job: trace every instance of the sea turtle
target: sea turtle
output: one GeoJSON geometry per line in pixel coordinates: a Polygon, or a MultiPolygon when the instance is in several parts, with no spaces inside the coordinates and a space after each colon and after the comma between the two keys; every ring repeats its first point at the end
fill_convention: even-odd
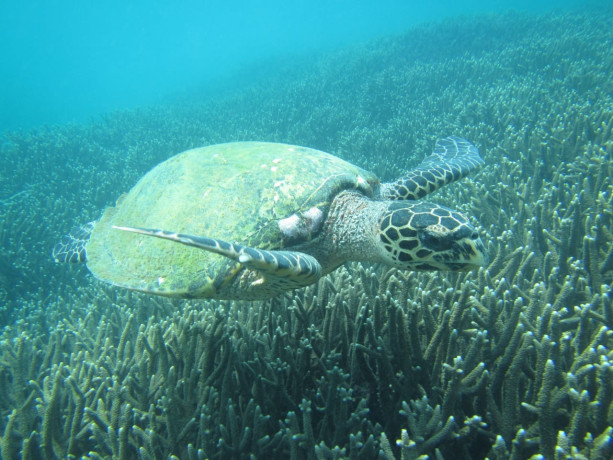
{"type": "Polygon", "coordinates": [[[469,270],[486,264],[485,248],[476,230],[462,213],[418,199],[443,186],[463,177],[483,163],[478,151],[471,143],[456,136],[437,140],[433,153],[414,169],[394,182],[381,184],[375,175],[328,153],[308,148],[276,143],[254,142],[235,142],[189,150],[168,159],[151,170],[96,223],[91,223],[67,235],[53,250],[55,261],[84,262],[96,277],[117,286],[159,295],[187,298],[265,299],[286,291],[312,284],[348,260],[378,262],[407,270],[469,270]]]}

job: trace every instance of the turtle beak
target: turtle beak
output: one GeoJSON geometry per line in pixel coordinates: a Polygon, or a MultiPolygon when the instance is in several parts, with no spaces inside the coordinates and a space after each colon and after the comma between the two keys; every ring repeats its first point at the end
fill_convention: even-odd
{"type": "Polygon", "coordinates": [[[483,242],[476,230],[472,229],[467,236],[463,236],[454,242],[453,246],[450,251],[452,255],[452,261],[448,263],[453,271],[470,271],[487,265],[489,261],[484,243],[483,242]],[[458,260],[457,267],[453,259],[458,260]]]}
{"type": "Polygon", "coordinates": [[[435,252],[434,259],[442,266],[441,269],[456,271],[468,271],[473,270],[488,264],[488,259],[485,247],[477,231],[470,225],[465,225],[453,232],[449,233],[441,233],[432,229],[425,229],[419,233],[419,238],[423,246],[435,252]]]}
{"type": "Polygon", "coordinates": [[[480,267],[485,266],[489,263],[489,259],[487,255],[485,247],[480,237],[477,234],[476,238],[466,239],[458,242],[459,250],[464,257],[468,260],[463,265],[465,266],[458,269],[460,271],[468,271],[476,269],[480,267]]]}

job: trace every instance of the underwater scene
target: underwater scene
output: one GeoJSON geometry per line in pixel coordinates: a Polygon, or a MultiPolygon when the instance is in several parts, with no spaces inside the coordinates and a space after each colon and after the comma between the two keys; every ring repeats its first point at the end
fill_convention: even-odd
{"type": "MultiPolygon", "coordinates": [[[[110,112],[87,123],[40,127],[2,134],[0,152],[0,457],[4,459],[245,459],[609,459],[613,457],[613,19],[610,7],[536,13],[505,12],[446,18],[413,26],[404,32],[368,40],[295,61],[290,58],[236,90],[222,92],[216,97],[186,97],[153,106],[110,112]],[[281,142],[327,151],[389,183],[417,167],[433,150],[437,140],[452,136],[465,138],[477,147],[485,163],[465,177],[426,196],[427,201],[461,211],[478,230],[488,257],[483,266],[470,271],[409,271],[369,262],[347,262],[313,284],[262,300],[175,299],[128,290],[95,279],[84,264],[56,264],[52,248],[72,229],[96,220],[154,166],[187,149],[237,141],[281,142]]],[[[244,189],[227,187],[226,194],[247,204],[244,189]]],[[[238,207],[236,219],[245,219],[252,210],[238,207]]],[[[160,194],[173,184],[157,181],[160,194]]]]}

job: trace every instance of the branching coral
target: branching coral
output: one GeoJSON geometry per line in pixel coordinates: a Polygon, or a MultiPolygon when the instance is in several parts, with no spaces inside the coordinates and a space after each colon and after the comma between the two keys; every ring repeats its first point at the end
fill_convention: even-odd
{"type": "Polygon", "coordinates": [[[613,453],[613,232],[613,120],[610,75],[611,17],[591,15],[553,15],[537,18],[512,16],[479,18],[474,24],[445,22],[445,34],[460,34],[467,48],[441,41],[436,25],[320,60],[311,75],[278,82],[272,89],[258,87],[204,106],[118,113],[87,127],[70,127],[11,137],[3,146],[2,177],[16,177],[10,184],[3,180],[0,198],[0,317],[5,325],[0,344],[0,445],[2,458],[244,458],[406,458],[609,458],[613,453]],[[478,144],[488,162],[481,172],[430,197],[463,209],[482,223],[491,257],[490,266],[473,273],[448,274],[410,273],[349,263],[315,285],[263,303],[189,303],[153,298],[99,285],[78,269],[57,269],[48,258],[55,237],[80,220],[88,221],[159,160],[192,146],[227,140],[258,138],[294,142],[333,151],[390,179],[420,160],[412,152],[428,152],[435,136],[458,133],[478,144]],[[440,53],[421,52],[439,44],[440,53]]]}

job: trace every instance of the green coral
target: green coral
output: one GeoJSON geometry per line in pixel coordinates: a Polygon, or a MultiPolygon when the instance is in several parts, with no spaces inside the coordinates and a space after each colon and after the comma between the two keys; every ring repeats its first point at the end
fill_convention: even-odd
{"type": "Polygon", "coordinates": [[[228,97],[199,104],[116,113],[85,127],[69,126],[7,136],[2,148],[0,211],[0,319],[4,325],[0,347],[0,446],[2,458],[243,458],[352,459],[433,458],[609,458],[613,453],[613,164],[613,111],[611,14],[582,13],[540,16],[485,16],[469,22],[448,21],[322,58],[305,73],[291,78],[285,73],[228,97]],[[432,199],[461,208],[481,221],[491,256],[489,267],[472,273],[407,273],[360,264],[346,264],[318,284],[263,303],[171,301],[123,291],[94,282],[83,269],[54,266],[48,254],[57,237],[73,224],[91,220],[157,162],[185,148],[230,140],[262,139],[295,143],[334,152],[389,179],[418,162],[436,137],[451,134],[465,135],[480,147],[489,165],[473,177],[439,191],[432,199]]]}

